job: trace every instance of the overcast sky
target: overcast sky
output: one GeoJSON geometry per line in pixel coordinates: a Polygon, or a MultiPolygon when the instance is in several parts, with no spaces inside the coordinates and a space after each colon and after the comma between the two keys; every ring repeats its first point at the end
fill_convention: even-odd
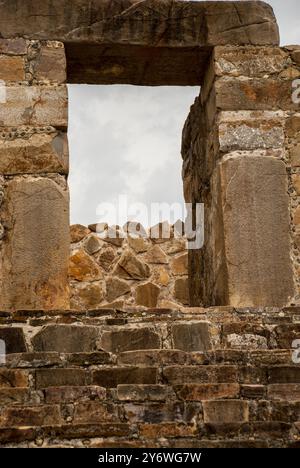
{"type": "MultiPolygon", "coordinates": [[[[183,203],[181,172],[181,158],[180,154],[181,132],[191,104],[199,93],[199,87],[157,87],[69,85],[69,107],[70,175],[69,179],[71,198],[71,223],[88,224],[101,221],[115,223],[114,214],[100,216],[101,203],[112,203],[116,206],[119,195],[127,195],[129,203],[144,203],[149,207],[151,202],[183,203]]],[[[281,45],[300,44],[300,0],[269,0],[273,7],[280,27],[281,45]]],[[[126,222],[125,215],[121,213],[117,220],[119,223],[126,222]]],[[[138,220],[147,225],[146,216],[141,216],[138,220]]],[[[153,224],[158,219],[151,219],[153,224]]]]}

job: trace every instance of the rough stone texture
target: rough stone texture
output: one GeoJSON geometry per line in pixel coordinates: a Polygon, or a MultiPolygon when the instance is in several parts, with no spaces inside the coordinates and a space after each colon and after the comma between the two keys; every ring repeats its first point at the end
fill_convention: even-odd
{"type": "Polygon", "coordinates": [[[174,348],[185,351],[205,351],[211,349],[210,335],[209,331],[208,324],[204,322],[190,322],[192,323],[180,324],[174,324],[172,328],[173,338],[174,344],[174,348]]]}
{"type": "Polygon", "coordinates": [[[5,351],[7,354],[16,353],[22,353],[27,351],[27,348],[22,328],[4,327],[0,327],[0,340],[3,340],[5,344],[5,351]]]}
{"type": "MultiPolygon", "coordinates": [[[[184,193],[187,202],[204,203],[204,246],[201,250],[189,251],[190,297],[191,306],[219,304],[238,306],[254,306],[265,304],[280,306],[299,301],[299,231],[297,227],[300,221],[297,210],[299,203],[297,148],[299,129],[296,111],[299,107],[291,100],[292,81],[299,76],[300,70],[293,62],[292,49],[275,47],[237,47],[229,45],[215,48],[209,64],[199,98],[195,100],[184,128],[182,146],[184,193]]],[[[266,346],[265,340],[257,338],[257,346],[266,346]]]]}
{"type": "Polygon", "coordinates": [[[224,278],[224,288],[222,292],[220,285],[213,297],[237,307],[244,305],[255,306],[266,304],[273,306],[279,306],[288,303],[292,298],[294,293],[293,276],[289,252],[289,221],[286,171],[284,163],[272,157],[264,158],[252,156],[229,156],[217,166],[215,191],[220,195],[218,200],[222,214],[223,224],[219,229],[223,234],[224,241],[223,254],[226,259],[227,279],[224,278]],[[274,211],[277,217],[274,220],[274,211]]]}
{"type": "Polygon", "coordinates": [[[229,306],[175,310],[150,309],[144,314],[138,309],[121,310],[61,311],[26,311],[0,314],[0,330],[18,330],[18,335],[23,335],[31,352],[9,354],[0,369],[0,447],[92,447],[96,448],[121,447],[183,448],[232,447],[291,447],[299,443],[299,365],[292,363],[291,348],[282,349],[283,340],[299,338],[300,307],[279,308],[235,309],[229,306]],[[187,335],[185,330],[193,325],[197,336],[197,326],[205,325],[211,349],[183,351],[176,350],[178,336],[185,342],[187,335]],[[242,342],[246,331],[269,337],[266,349],[257,349],[255,343],[242,342]],[[228,350],[226,339],[233,331],[241,337],[241,348],[228,350]],[[105,347],[108,351],[95,351],[95,346],[105,347]],[[55,351],[46,351],[45,345],[55,351]]]}
{"type": "MultiPolygon", "coordinates": [[[[143,1],[129,0],[113,3],[109,0],[99,0],[95,1],[77,0],[72,9],[68,8],[68,0],[47,0],[40,6],[33,0],[24,0],[21,5],[15,0],[6,0],[1,6],[0,32],[2,38],[21,37],[64,42],[66,48],[69,82],[107,84],[124,83],[146,85],[196,85],[201,83],[210,48],[216,45],[227,44],[277,45],[279,41],[278,27],[271,7],[261,2],[195,2],[147,0],[143,1]]],[[[50,70],[53,58],[49,52],[42,52],[38,64],[47,63],[50,70]]]]}
{"type": "Polygon", "coordinates": [[[43,133],[34,133],[31,135],[26,135],[26,129],[19,128],[18,135],[14,140],[0,140],[0,173],[7,175],[21,174],[54,173],[67,174],[69,165],[68,162],[68,148],[67,137],[65,133],[57,132],[53,129],[51,133],[47,134],[43,133]]]}
{"type": "MultiPolygon", "coordinates": [[[[157,244],[157,239],[151,239],[148,232],[142,226],[138,226],[144,237],[132,237],[137,235],[131,232],[127,234],[125,230],[118,229],[123,243],[105,242],[105,232],[112,231],[110,227],[104,223],[104,230],[101,226],[93,225],[91,230],[81,225],[74,225],[70,227],[71,245],[69,279],[71,294],[71,307],[77,309],[104,307],[112,307],[121,308],[125,305],[131,306],[154,307],[167,307],[171,305],[180,308],[189,303],[187,285],[187,243],[185,237],[178,234],[174,237],[174,227],[167,223],[170,234],[170,239],[164,239],[163,243],[157,244]]],[[[121,239],[116,237],[116,241],[121,239]]]]}
{"type": "Polygon", "coordinates": [[[96,343],[99,336],[99,331],[96,327],[55,325],[49,325],[36,334],[32,339],[34,351],[39,352],[48,352],[52,351],[65,353],[82,352],[90,352],[97,349],[96,343]]]}
{"type": "Polygon", "coordinates": [[[67,276],[69,253],[69,235],[68,224],[69,208],[68,191],[64,179],[57,176],[53,178],[23,176],[25,177],[15,177],[7,181],[5,192],[4,218],[6,226],[6,236],[1,249],[1,256],[2,268],[0,281],[1,285],[1,306],[3,310],[18,309],[61,309],[69,307],[69,290],[67,276]]]}

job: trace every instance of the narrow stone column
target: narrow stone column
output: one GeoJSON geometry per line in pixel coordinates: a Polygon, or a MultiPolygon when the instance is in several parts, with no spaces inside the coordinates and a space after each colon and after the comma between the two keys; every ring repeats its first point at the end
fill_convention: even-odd
{"type": "Polygon", "coordinates": [[[0,39],[0,204],[0,306],[1,310],[36,309],[66,309],[69,305],[68,277],[69,239],[69,201],[67,181],[68,167],[67,112],[66,64],[64,46],[59,42],[32,41],[19,38],[8,40],[0,39]]]}
{"type": "Polygon", "coordinates": [[[295,48],[289,50],[276,47],[215,47],[199,98],[195,102],[184,128],[182,149],[185,196],[187,202],[201,202],[205,204],[205,246],[199,251],[190,251],[191,305],[229,305],[237,307],[266,306],[284,306],[299,300],[299,234],[295,223],[299,223],[299,165],[300,105],[292,95],[296,84],[294,80],[300,76],[299,49],[295,48]]]}

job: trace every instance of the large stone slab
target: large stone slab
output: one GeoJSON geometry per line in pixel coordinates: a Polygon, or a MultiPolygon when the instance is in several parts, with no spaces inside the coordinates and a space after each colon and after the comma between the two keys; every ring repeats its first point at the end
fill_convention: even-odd
{"type": "Polygon", "coordinates": [[[68,143],[66,133],[57,132],[53,128],[51,133],[35,133],[29,134],[21,128],[16,132],[9,132],[9,134],[17,134],[14,139],[8,139],[0,140],[0,173],[6,175],[22,174],[55,173],[68,174],[69,163],[68,152],[68,143]]]}
{"type": "Polygon", "coordinates": [[[213,260],[215,280],[214,285],[214,297],[209,299],[215,302],[239,307],[258,306],[267,304],[271,306],[281,306],[287,304],[294,294],[294,289],[291,258],[290,259],[289,216],[288,180],[284,162],[272,157],[255,156],[250,152],[238,152],[227,155],[216,167],[212,191],[220,210],[212,210],[212,239],[215,239],[215,256],[219,250],[220,255],[213,260]]]}
{"type": "Polygon", "coordinates": [[[202,81],[205,66],[211,47],[218,45],[278,45],[279,41],[278,27],[271,7],[262,2],[255,1],[233,2],[193,2],[166,0],[125,0],[121,1],[101,0],[73,0],[71,8],[69,0],[46,0],[40,3],[33,0],[5,0],[1,3],[0,16],[0,36],[4,38],[17,37],[26,37],[31,39],[56,40],[65,42],[68,66],[68,82],[104,83],[126,83],[147,85],[196,85],[202,81]]]}
{"type": "Polygon", "coordinates": [[[0,127],[15,127],[24,125],[37,126],[50,126],[62,128],[66,128],[68,123],[68,103],[67,88],[64,84],[57,86],[46,86],[42,87],[36,86],[6,86],[6,101],[0,104],[0,127]]]}
{"type": "Polygon", "coordinates": [[[3,214],[5,229],[5,237],[2,243],[0,263],[1,263],[0,288],[0,305],[2,309],[65,309],[69,307],[68,274],[69,248],[69,208],[68,191],[65,180],[62,176],[56,176],[52,178],[27,176],[11,178],[6,184],[3,214]]]}

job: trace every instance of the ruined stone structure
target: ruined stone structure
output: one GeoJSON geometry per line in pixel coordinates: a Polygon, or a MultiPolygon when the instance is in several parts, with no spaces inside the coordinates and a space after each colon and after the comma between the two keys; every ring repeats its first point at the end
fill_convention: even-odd
{"type": "MultiPolygon", "coordinates": [[[[2,446],[177,447],[295,447],[300,445],[300,365],[295,340],[300,338],[299,319],[299,229],[300,105],[293,95],[295,80],[300,77],[300,46],[279,48],[278,28],[272,9],[264,2],[197,2],[165,0],[43,0],[3,0],[0,6],[0,265],[0,338],[6,347],[6,360],[0,370],[0,442],[2,446]],[[205,244],[202,250],[189,252],[189,308],[158,308],[138,306],[121,311],[117,308],[87,307],[69,292],[79,278],[78,266],[83,260],[92,265],[85,248],[95,248],[92,240],[80,238],[70,261],[69,210],[68,192],[67,97],[66,83],[161,85],[200,85],[201,93],[193,105],[184,128],[182,148],[185,201],[205,203],[205,244]],[[76,310],[70,309],[70,299],[76,301],[76,310]]],[[[145,275],[150,265],[135,258],[145,275]]],[[[121,267],[128,273],[128,258],[124,255],[121,267]]],[[[157,278],[151,277],[153,293],[157,278]]]]}

